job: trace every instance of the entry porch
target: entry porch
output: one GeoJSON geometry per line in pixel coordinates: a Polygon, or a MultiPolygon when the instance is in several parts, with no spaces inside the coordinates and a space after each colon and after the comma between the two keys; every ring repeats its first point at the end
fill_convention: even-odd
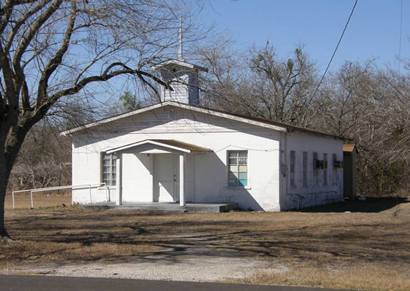
{"type": "Polygon", "coordinates": [[[189,208],[201,208],[204,204],[196,204],[193,183],[195,183],[192,173],[194,160],[194,155],[206,154],[212,151],[207,148],[174,140],[153,139],[141,141],[115,148],[107,150],[105,154],[111,154],[115,156],[117,181],[116,190],[117,192],[115,204],[118,206],[125,206],[144,208],[166,208],[171,209],[177,207],[186,206],[189,201],[189,208]]]}

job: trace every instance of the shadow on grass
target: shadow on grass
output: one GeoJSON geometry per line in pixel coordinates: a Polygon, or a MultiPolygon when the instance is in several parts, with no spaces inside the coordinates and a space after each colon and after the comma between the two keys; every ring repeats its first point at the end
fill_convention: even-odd
{"type": "Polygon", "coordinates": [[[320,213],[321,212],[353,212],[372,213],[376,213],[384,211],[392,208],[402,203],[410,203],[404,198],[368,198],[365,200],[351,200],[332,204],[315,207],[299,210],[302,212],[306,212],[311,213],[316,212],[320,213]]]}
{"type": "MultiPolygon", "coordinates": [[[[60,263],[103,262],[121,263],[134,262],[159,262],[167,264],[177,263],[186,256],[211,257],[256,257],[270,260],[283,259],[303,262],[307,261],[315,263],[354,262],[405,263],[410,262],[408,217],[399,215],[393,219],[391,215],[339,215],[340,221],[336,220],[324,222],[328,215],[312,215],[312,221],[292,220],[296,215],[284,213],[290,220],[283,219],[279,222],[268,216],[263,220],[225,220],[223,216],[214,216],[210,219],[197,220],[197,216],[185,215],[181,218],[171,216],[159,219],[159,216],[129,212],[115,212],[105,211],[72,213],[60,211],[49,215],[21,216],[10,221],[10,228],[17,237],[30,243],[18,249],[0,249],[3,253],[13,251],[12,258],[22,261],[29,260],[53,260],[60,263]],[[41,244],[40,248],[30,249],[34,242],[41,244]],[[143,251],[144,245],[149,247],[143,251]]],[[[365,201],[351,201],[308,210],[305,212],[379,212],[394,207],[404,199],[369,199],[365,201]]],[[[303,220],[309,216],[299,215],[303,220]]]]}

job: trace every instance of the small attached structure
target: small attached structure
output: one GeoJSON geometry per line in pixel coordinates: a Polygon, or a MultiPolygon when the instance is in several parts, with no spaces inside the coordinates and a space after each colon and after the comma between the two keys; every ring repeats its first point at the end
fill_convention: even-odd
{"type": "Polygon", "coordinates": [[[120,205],[143,203],[179,203],[182,207],[186,203],[234,203],[243,209],[277,211],[307,207],[343,200],[343,140],[339,137],[308,129],[262,119],[238,115],[199,106],[198,73],[207,69],[178,60],[172,60],[154,67],[160,72],[164,79],[179,84],[173,92],[161,87],[161,103],[69,130],[62,134],[73,136],[72,169],[73,185],[103,183],[100,189],[73,191],[73,202],[82,204],[99,203],[113,203],[120,205]]]}
{"type": "Polygon", "coordinates": [[[356,178],[357,176],[356,169],[357,149],[355,144],[344,144],[343,149],[343,170],[344,192],[344,197],[350,199],[354,199],[356,196],[356,178]]]}

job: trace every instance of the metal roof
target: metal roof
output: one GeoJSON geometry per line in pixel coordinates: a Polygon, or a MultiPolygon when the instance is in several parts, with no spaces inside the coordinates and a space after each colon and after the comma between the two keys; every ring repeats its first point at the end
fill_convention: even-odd
{"type": "Polygon", "coordinates": [[[61,133],[63,135],[69,135],[98,125],[108,123],[120,119],[135,115],[162,107],[171,106],[212,115],[247,123],[252,125],[264,127],[283,132],[298,131],[335,138],[344,140],[343,137],[307,128],[292,125],[281,122],[274,121],[266,119],[237,114],[215,109],[208,108],[200,106],[195,106],[183,103],[172,101],[165,101],[165,102],[152,105],[139,109],[107,118],[78,127],[67,130],[61,133]]]}
{"type": "Polygon", "coordinates": [[[172,60],[165,61],[156,65],[155,64],[152,68],[153,70],[157,70],[163,67],[170,66],[178,66],[187,68],[192,69],[194,69],[205,72],[208,72],[208,69],[204,67],[194,64],[189,63],[181,60],[171,59],[172,60]]]}
{"type": "Polygon", "coordinates": [[[343,147],[343,152],[354,152],[352,151],[356,150],[356,148],[355,144],[344,144],[343,147]]]}

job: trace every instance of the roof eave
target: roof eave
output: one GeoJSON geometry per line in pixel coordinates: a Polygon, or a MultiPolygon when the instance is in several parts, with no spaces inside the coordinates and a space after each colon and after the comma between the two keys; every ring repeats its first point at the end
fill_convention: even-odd
{"type": "Polygon", "coordinates": [[[169,140],[147,139],[149,140],[144,140],[117,147],[107,149],[104,151],[108,154],[119,152],[129,149],[138,147],[143,145],[150,144],[154,146],[158,146],[169,149],[185,153],[200,152],[209,152],[213,150],[200,146],[195,145],[181,142],[174,140],[169,140]]]}
{"type": "Polygon", "coordinates": [[[292,127],[289,130],[288,128],[288,132],[297,131],[302,132],[308,134],[318,135],[331,138],[339,139],[343,141],[347,140],[342,136],[335,135],[324,132],[314,130],[306,128],[292,127]]]}
{"type": "Polygon", "coordinates": [[[107,118],[97,121],[81,126],[64,131],[59,134],[63,136],[71,135],[80,131],[91,128],[96,126],[114,121],[120,119],[135,115],[158,108],[164,106],[168,105],[169,101],[165,101],[165,102],[160,103],[149,106],[122,114],[107,118]]]}
{"type": "Polygon", "coordinates": [[[173,103],[170,105],[176,105],[177,107],[202,113],[206,114],[210,114],[214,116],[217,116],[229,119],[238,121],[249,124],[256,125],[256,126],[268,128],[283,132],[287,132],[287,129],[285,127],[281,127],[279,126],[261,122],[250,119],[229,114],[230,113],[224,113],[205,108],[198,107],[180,103],[173,103]]]}
{"type": "Polygon", "coordinates": [[[172,106],[193,111],[220,117],[228,119],[235,120],[240,122],[257,126],[272,129],[281,132],[288,132],[297,131],[306,133],[310,134],[319,135],[330,137],[342,140],[346,140],[344,137],[330,134],[318,131],[305,128],[300,128],[295,126],[287,125],[282,126],[252,119],[231,114],[207,108],[194,106],[187,104],[180,103],[171,101],[167,101],[152,105],[139,109],[126,113],[111,117],[98,121],[85,125],[68,130],[64,131],[60,134],[64,136],[73,134],[96,126],[139,114],[145,112],[153,110],[161,107],[168,106],[172,106]]]}
{"type": "Polygon", "coordinates": [[[98,121],[78,127],[68,130],[61,132],[60,135],[67,136],[100,125],[104,124],[124,118],[132,116],[158,108],[166,106],[172,106],[202,113],[225,118],[238,121],[245,123],[267,128],[272,129],[283,132],[287,132],[287,128],[256,121],[242,117],[240,117],[226,113],[223,113],[209,109],[202,108],[185,104],[169,101],[164,102],[160,103],[119,115],[98,121]]]}
{"type": "Polygon", "coordinates": [[[157,70],[165,66],[170,65],[177,65],[185,67],[192,69],[194,69],[205,72],[208,72],[208,69],[204,67],[194,64],[188,63],[184,61],[176,60],[168,60],[153,66],[152,67],[153,70],[157,70]]]}

